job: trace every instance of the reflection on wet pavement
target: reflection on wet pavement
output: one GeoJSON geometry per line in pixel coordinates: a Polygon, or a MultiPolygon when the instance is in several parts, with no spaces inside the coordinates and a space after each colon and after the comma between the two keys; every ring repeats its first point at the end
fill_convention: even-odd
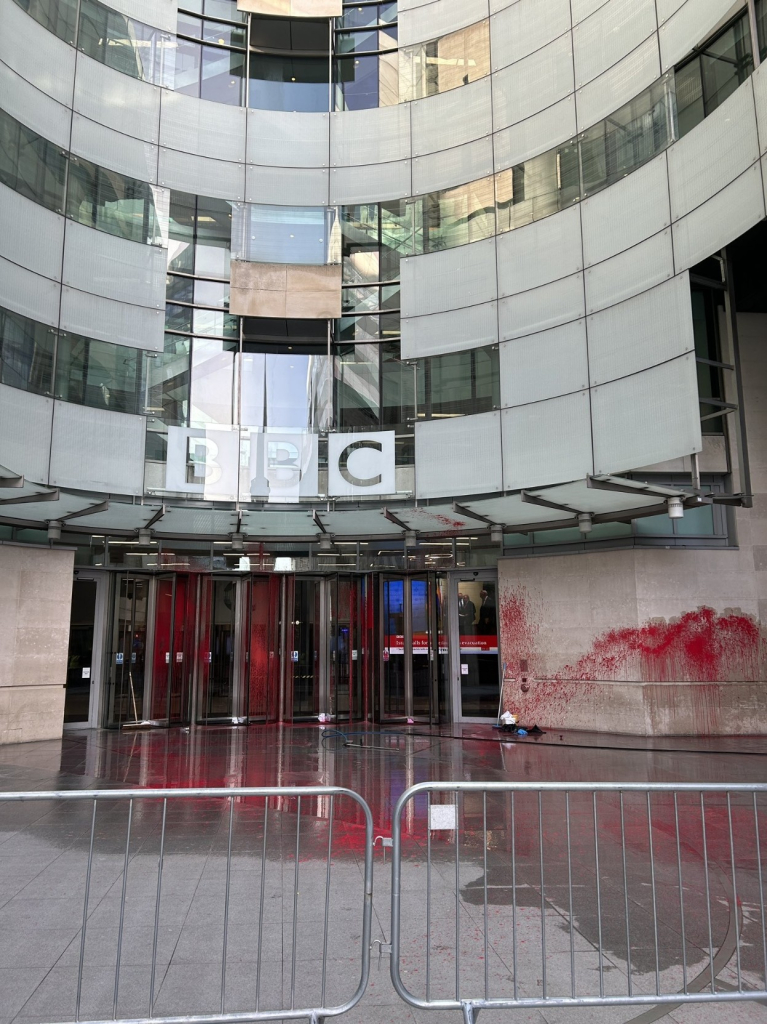
{"type": "MultiPolygon", "coordinates": [[[[186,798],[167,802],[159,914],[156,910],[163,801],[134,800],[125,877],[128,802],[111,800],[98,804],[84,943],[81,934],[93,802],[0,804],[0,1024],[74,1020],[79,993],[81,1018],[220,1012],[222,981],[227,1012],[343,1004],[352,998],[360,978],[364,895],[365,815],[345,796],[296,800],[249,798],[231,802],[231,861],[229,800],[186,798]]],[[[655,994],[710,988],[712,960],[718,989],[764,989],[766,963],[759,882],[767,806],[741,795],[695,794],[628,794],[602,793],[594,804],[590,794],[491,794],[449,793],[416,796],[403,811],[401,981],[414,996],[432,1000],[492,996],[571,996],[626,993],[655,994]],[[428,830],[428,802],[457,804],[458,829],[428,830]]],[[[349,730],[345,736],[310,725],[161,731],[68,733],[62,741],[0,747],[0,789],[21,790],[329,785],[349,788],[369,802],[376,835],[391,836],[392,810],[401,792],[423,781],[760,782],[765,760],[710,742],[700,752],[589,747],[582,736],[540,743],[501,742],[488,730],[472,729],[482,740],[462,740],[418,730],[349,730]]],[[[394,992],[379,944],[390,941],[391,851],[376,847],[371,940],[376,941],[367,993],[343,1021],[460,1021],[460,1011],[410,1009],[394,992]]],[[[481,1021],[595,1021],[767,1021],[767,1008],[757,1002],[719,1005],[482,1011],[481,1021]]]]}

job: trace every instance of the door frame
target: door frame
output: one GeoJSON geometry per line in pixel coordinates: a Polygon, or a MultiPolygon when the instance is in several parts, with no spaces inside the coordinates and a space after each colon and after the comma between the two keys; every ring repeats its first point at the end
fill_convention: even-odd
{"type": "Polygon", "coordinates": [[[109,674],[105,672],[105,664],[107,645],[105,641],[109,598],[109,574],[96,570],[75,568],[73,575],[73,587],[75,580],[86,580],[96,582],[96,595],[94,609],[94,626],[88,719],[84,722],[63,723],[63,731],[71,731],[98,728],[100,724],[101,709],[103,704],[105,681],[109,674]]]}
{"type": "MultiPolygon", "coordinates": [[[[470,569],[450,570],[449,576],[448,607],[449,642],[450,687],[452,710],[452,721],[461,724],[496,724],[496,717],[486,717],[464,716],[462,707],[460,667],[461,663],[460,638],[458,615],[458,581],[475,582],[494,582],[496,590],[496,615],[499,615],[498,596],[498,576],[497,569],[470,569]]],[[[499,689],[499,697],[502,677],[500,642],[500,620],[498,620],[498,651],[497,658],[499,689]]]]}
{"type": "Polygon", "coordinates": [[[439,655],[439,639],[436,616],[436,581],[438,573],[433,570],[398,571],[388,570],[380,573],[378,582],[379,592],[379,634],[381,638],[378,656],[379,721],[395,722],[409,720],[437,724],[439,720],[438,663],[439,655]],[[403,581],[403,666],[405,709],[404,715],[385,715],[383,710],[385,706],[385,686],[384,651],[387,641],[386,604],[384,597],[384,587],[388,581],[403,581]],[[413,580],[426,582],[427,591],[427,626],[429,638],[429,714],[425,715],[414,715],[413,672],[413,629],[412,586],[413,580]]]}

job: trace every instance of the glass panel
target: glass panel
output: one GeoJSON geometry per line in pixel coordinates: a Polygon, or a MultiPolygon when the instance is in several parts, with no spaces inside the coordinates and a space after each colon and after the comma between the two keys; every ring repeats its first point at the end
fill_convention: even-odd
{"type": "Polygon", "coordinates": [[[415,417],[415,384],[413,368],[399,360],[399,342],[390,343],[381,344],[381,420],[383,426],[394,426],[407,423],[415,417]]]}
{"type": "Polygon", "coordinates": [[[499,387],[499,364],[497,347],[448,354],[419,361],[418,373],[419,383],[419,418],[454,416],[491,411],[500,404],[499,387]]]}
{"type": "Polygon", "coordinates": [[[71,159],[67,192],[67,215],[81,224],[135,241],[150,244],[161,244],[168,230],[163,231],[162,219],[156,201],[160,193],[152,185],[100,167],[74,155],[71,159]]]}
{"type": "Polygon", "coordinates": [[[295,583],[293,638],[293,650],[291,654],[291,661],[293,668],[293,717],[313,716],[319,714],[319,671],[321,651],[320,581],[296,578],[295,583]]]}
{"type": "Polygon", "coordinates": [[[359,428],[375,428],[379,425],[380,409],[380,385],[379,346],[374,344],[364,345],[346,346],[339,348],[335,363],[337,420],[340,429],[359,428]]]}
{"type": "Polygon", "coordinates": [[[140,350],[72,335],[59,335],[56,364],[56,397],[69,402],[126,413],[139,414],[143,412],[144,385],[143,374],[143,354],[140,350]]]}
{"type": "Polygon", "coordinates": [[[383,716],[402,716],[406,715],[404,647],[405,640],[404,609],[404,599],[405,581],[401,579],[383,580],[383,645],[383,716]]]}
{"type": "Polygon", "coordinates": [[[380,93],[379,74],[379,57],[359,55],[358,56],[342,58],[335,61],[336,109],[343,110],[369,109],[388,104],[379,104],[380,93]]]}
{"type": "Polygon", "coordinates": [[[397,29],[393,27],[385,30],[375,30],[336,33],[336,52],[344,54],[349,53],[373,53],[379,51],[397,49],[397,29]]]}
{"type": "Polygon", "coordinates": [[[321,265],[338,261],[340,255],[332,251],[337,247],[330,244],[334,234],[333,222],[335,218],[334,211],[323,207],[285,207],[249,204],[236,207],[234,219],[235,257],[253,262],[321,265]]]}
{"type": "Polygon", "coordinates": [[[423,248],[425,252],[435,251],[463,244],[490,236],[495,233],[495,207],[494,180],[491,176],[468,184],[429,194],[423,198],[422,212],[423,224],[423,248]]]}
{"type": "Polygon", "coordinates": [[[208,16],[222,19],[234,22],[243,23],[247,22],[247,13],[237,9],[236,0],[205,0],[204,13],[208,16]]]}
{"type": "Polygon", "coordinates": [[[51,394],[55,341],[55,333],[53,329],[18,314],[0,308],[0,383],[35,393],[46,395],[51,394]]]}
{"type": "Polygon", "coordinates": [[[696,57],[675,72],[675,83],[679,132],[680,138],[703,120],[705,116],[705,107],[703,93],[703,84],[700,58],[696,57]]]}
{"type": "Polygon", "coordinates": [[[166,721],[168,717],[168,709],[173,653],[172,635],[173,631],[173,613],[174,579],[158,579],[155,598],[155,611],[152,686],[152,709],[151,718],[157,721],[166,721]]]}
{"type": "Polygon", "coordinates": [[[496,596],[497,586],[495,582],[460,579],[458,583],[458,608],[461,698],[462,713],[464,717],[496,718],[498,712],[500,691],[498,653],[497,601],[496,596]]]}
{"type": "Polygon", "coordinates": [[[145,25],[107,8],[96,0],[81,0],[78,40],[78,47],[90,57],[125,74],[161,85],[162,71],[162,54],[169,36],[150,26],[145,25]]]}
{"type": "Polygon", "coordinates": [[[431,703],[430,697],[431,683],[431,660],[433,656],[433,646],[429,610],[429,586],[427,580],[411,579],[412,654],[413,698],[413,715],[418,716],[429,716],[431,703]]]}
{"type": "Polygon", "coordinates": [[[205,20],[202,32],[202,36],[205,41],[233,47],[245,48],[247,44],[246,31],[244,27],[238,27],[224,24],[220,22],[212,22],[205,20]]]}
{"type": "Polygon", "coordinates": [[[583,196],[588,195],[617,181],[652,158],[671,144],[676,134],[673,112],[673,76],[667,75],[638,97],[622,107],[608,118],[583,133],[580,138],[583,181],[583,196]]]}
{"type": "Polygon", "coordinates": [[[15,0],[18,5],[47,30],[51,32],[71,45],[75,43],[77,20],[77,0],[15,0]]]}
{"type": "Polygon", "coordinates": [[[674,533],[679,536],[713,536],[715,532],[713,509],[713,505],[704,505],[697,508],[685,510],[683,518],[674,520],[674,533]]]}
{"type": "Polygon", "coordinates": [[[67,667],[64,713],[64,723],[87,723],[89,717],[90,695],[93,678],[92,674],[96,667],[92,662],[97,586],[96,581],[75,578],[73,583],[67,667]]]}
{"type": "Polygon", "coordinates": [[[721,104],[753,71],[753,60],[748,22],[748,16],[745,14],[704,48],[700,58],[705,104],[705,115],[709,114],[721,104]]]}
{"type": "Polygon", "coordinates": [[[268,55],[251,52],[250,61],[249,106],[253,108],[289,111],[327,111],[329,102],[329,67],[327,58],[322,58],[268,55]]]}
{"type": "Polygon", "coordinates": [[[277,616],[279,597],[279,580],[273,577],[265,578],[254,577],[251,581],[250,606],[250,632],[247,663],[248,718],[274,719],[278,716],[279,684],[279,658],[277,648],[277,616]]]}
{"type": "Polygon", "coordinates": [[[173,90],[194,97],[200,97],[200,72],[202,61],[202,49],[201,44],[178,37],[176,44],[174,56],[174,67],[173,90]]]}
{"type": "Polygon", "coordinates": [[[172,302],[176,301],[186,303],[192,303],[194,300],[194,282],[191,278],[178,276],[168,275],[166,279],[166,298],[172,302]]]}
{"type": "Polygon", "coordinates": [[[242,105],[245,69],[245,53],[236,51],[207,46],[202,46],[202,77],[200,94],[201,98],[231,105],[242,105]]]}
{"type": "Polygon", "coordinates": [[[163,353],[146,353],[146,363],[147,413],[151,423],[154,418],[166,425],[186,425],[189,412],[189,391],[191,339],[166,334],[163,353]]]}
{"type": "Polygon", "coordinates": [[[400,103],[448,91],[487,76],[490,72],[490,53],[489,22],[485,20],[438,39],[427,42],[401,48],[399,52],[400,103]]]}
{"type": "Polygon", "coordinates": [[[202,19],[183,12],[179,10],[177,22],[177,35],[191,36],[196,39],[202,39],[202,19]]]}
{"type": "Polygon", "coordinates": [[[340,24],[346,29],[364,28],[394,23],[397,19],[397,3],[383,3],[364,6],[348,6],[344,10],[340,24]]]}
{"type": "Polygon", "coordinates": [[[201,649],[202,681],[198,719],[202,722],[233,717],[234,643],[236,600],[236,582],[231,580],[206,578],[202,581],[203,605],[201,612],[201,649]]]}
{"type": "Polygon", "coordinates": [[[756,17],[760,58],[763,62],[767,57],[767,0],[756,0],[756,17]]]}
{"type": "Polygon", "coordinates": [[[119,725],[127,721],[136,722],[143,720],[143,700],[145,673],[146,635],[149,580],[120,575],[116,577],[111,648],[109,655],[109,673],[107,721],[109,725],[119,725]]]}
{"type": "Polygon", "coordinates": [[[192,351],[190,424],[200,426],[208,424],[220,424],[229,425],[233,423],[233,400],[234,356],[237,346],[231,342],[194,338],[192,351]]]}
{"type": "Polygon", "coordinates": [[[331,379],[328,374],[327,356],[308,356],[293,354],[269,354],[265,355],[266,424],[271,427],[292,427],[310,430],[327,429],[328,421],[332,413],[332,394],[330,390],[331,379]]]}
{"type": "Polygon", "coordinates": [[[232,205],[229,201],[199,197],[197,201],[196,226],[195,271],[199,276],[208,276],[228,279],[230,274],[230,255],[232,232],[232,205]]]}
{"type": "MultiPolygon", "coordinates": [[[[194,239],[196,208],[196,196],[171,190],[169,208],[169,227],[168,264],[169,270],[187,273],[194,273],[194,239]]],[[[174,297],[169,294],[168,298],[174,297]]]]}
{"type": "Polygon", "coordinates": [[[57,212],[63,212],[67,156],[57,147],[21,124],[4,111],[0,110],[0,181],[15,191],[37,203],[57,212]]]}

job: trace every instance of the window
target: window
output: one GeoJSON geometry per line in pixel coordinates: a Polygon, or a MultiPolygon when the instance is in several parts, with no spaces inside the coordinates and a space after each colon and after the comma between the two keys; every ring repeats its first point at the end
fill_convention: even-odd
{"type": "Polygon", "coordinates": [[[236,207],[233,219],[235,257],[252,262],[321,265],[340,262],[340,250],[338,242],[334,211],[325,207],[288,207],[252,204],[241,204],[236,207]]]}
{"type": "Polygon", "coordinates": [[[71,45],[75,43],[77,24],[77,0],[15,0],[18,5],[47,30],[51,32],[71,45]]]}
{"type": "Polygon", "coordinates": [[[0,383],[38,394],[51,395],[55,342],[55,330],[31,320],[19,314],[0,308],[0,383]]]}
{"type": "MultiPolygon", "coordinates": [[[[679,135],[683,136],[719,106],[753,72],[753,61],[748,16],[745,12],[711,40],[696,50],[675,72],[679,131],[679,135]]],[[[764,26],[765,12],[762,4],[760,28],[764,26]]]]}
{"type": "Polygon", "coordinates": [[[67,156],[64,152],[0,109],[0,182],[22,195],[47,208],[63,213],[67,156]]]}
{"type": "Polygon", "coordinates": [[[100,167],[79,157],[71,156],[67,197],[67,216],[80,223],[133,241],[151,244],[161,244],[164,232],[161,216],[156,201],[162,191],[149,184],[100,167]]]}
{"type": "Polygon", "coordinates": [[[136,349],[63,333],[59,338],[56,357],[56,397],[64,401],[125,413],[138,414],[143,413],[144,369],[143,351],[136,349]]]}
{"type": "Polygon", "coordinates": [[[400,77],[400,102],[418,99],[454,89],[490,75],[490,40],[488,19],[432,41],[401,48],[399,55],[400,77]]]}
{"type": "Polygon", "coordinates": [[[497,346],[493,346],[418,360],[418,419],[455,417],[491,411],[500,405],[499,359],[497,346]]]}

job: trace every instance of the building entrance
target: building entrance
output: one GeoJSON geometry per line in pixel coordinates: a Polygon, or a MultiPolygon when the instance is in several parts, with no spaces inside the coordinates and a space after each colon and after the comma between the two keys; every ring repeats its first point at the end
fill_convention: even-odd
{"type": "Polygon", "coordinates": [[[349,721],[373,715],[368,697],[373,666],[373,587],[368,577],[345,575],[297,577],[272,574],[236,576],[189,574],[147,575],[120,572],[114,579],[111,635],[109,640],[107,726],[212,724],[301,720],[327,715],[329,721],[349,721]]]}
{"type": "Polygon", "coordinates": [[[381,718],[436,722],[447,717],[447,686],[449,675],[449,651],[446,614],[447,576],[429,573],[421,576],[383,575],[381,582],[382,648],[380,682],[381,718]]]}

